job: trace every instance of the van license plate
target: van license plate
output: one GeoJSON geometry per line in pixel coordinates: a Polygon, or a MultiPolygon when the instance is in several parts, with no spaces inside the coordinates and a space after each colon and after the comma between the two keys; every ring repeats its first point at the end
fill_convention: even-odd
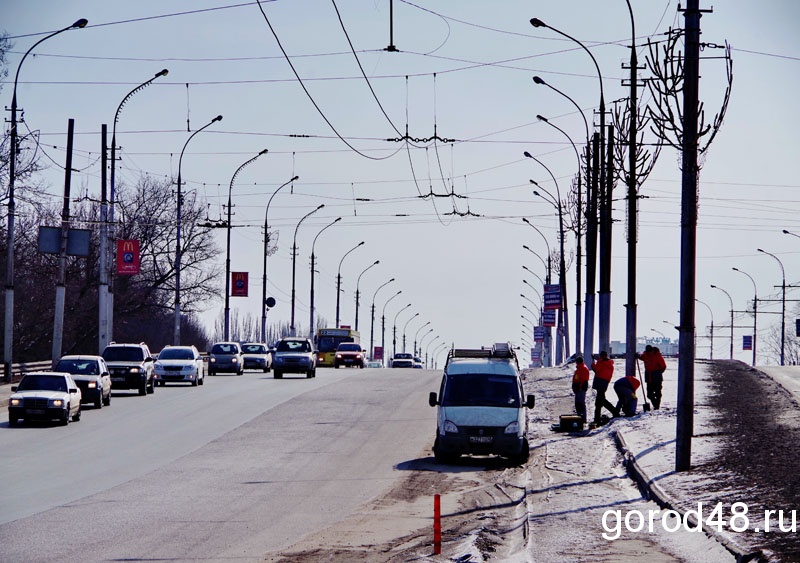
{"type": "Polygon", "coordinates": [[[492,436],[470,436],[470,442],[475,443],[490,443],[494,440],[492,436]]]}

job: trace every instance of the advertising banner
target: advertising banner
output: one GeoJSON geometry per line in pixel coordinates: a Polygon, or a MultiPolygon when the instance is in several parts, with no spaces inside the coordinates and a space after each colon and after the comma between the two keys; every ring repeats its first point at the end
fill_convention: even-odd
{"type": "Polygon", "coordinates": [[[743,340],[742,349],[745,350],[752,350],[752,336],[750,335],[743,335],[743,340]]]}
{"type": "Polygon", "coordinates": [[[231,272],[232,279],[231,280],[231,297],[248,297],[248,272],[231,272]]]}
{"type": "Polygon", "coordinates": [[[547,327],[556,327],[556,310],[547,310],[542,312],[542,326],[547,327]]]}
{"type": "Polygon", "coordinates": [[[557,310],[561,308],[561,289],[559,284],[546,284],[544,287],[544,310],[557,310]]]}
{"type": "Polygon", "coordinates": [[[534,332],[533,334],[534,338],[534,342],[544,342],[545,338],[545,327],[541,326],[538,326],[534,327],[534,332]]]}
{"type": "Polygon", "coordinates": [[[117,275],[137,275],[140,271],[140,247],[139,240],[117,240],[117,275]]]}

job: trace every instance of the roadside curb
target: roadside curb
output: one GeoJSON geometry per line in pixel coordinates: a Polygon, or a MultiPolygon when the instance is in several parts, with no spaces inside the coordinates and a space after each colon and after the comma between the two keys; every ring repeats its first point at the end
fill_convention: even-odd
{"type": "MultiPolygon", "coordinates": [[[[688,515],[666,491],[648,475],[637,461],[635,455],[628,446],[621,431],[617,430],[613,433],[617,447],[623,455],[627,469],[642,491],[646,491],[649,498],[653,500],[662,508],[676,511],[686,518],[693,525],[697,526],[697,521],[693,514],[688,515]]],[[[717,541],[734,556],[737,563],[744,563],[764,560],[764,555],[761,550],[749,551],[743,549],[726,536],[700,522],[700,526],[703,532],[717,541]]]]}

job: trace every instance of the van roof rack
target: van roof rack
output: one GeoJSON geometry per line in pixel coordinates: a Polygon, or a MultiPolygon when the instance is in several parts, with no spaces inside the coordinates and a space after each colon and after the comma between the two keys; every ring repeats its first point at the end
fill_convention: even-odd
{"type": "Polygon", "coordinates": [[[495,358],[516,359],[516,355],[512,346],[508,343],[496,343],[490,347],[482,347],[478,349],[466,348],[451,348],[448,353],[448,361],[453,358],[495,358]]]}

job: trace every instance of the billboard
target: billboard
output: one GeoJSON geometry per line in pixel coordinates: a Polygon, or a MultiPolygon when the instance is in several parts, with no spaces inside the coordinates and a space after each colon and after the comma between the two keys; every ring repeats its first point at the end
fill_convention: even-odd
{"type": "Polygon", "coordinates": [[[544,287],[544,294],[543,298],[544,302],[544,308],[546,311],[551,310],[557,310],[561,308],[561,287],[557,284],[546,284],[544,287]]]}
{"type": "Polygon", "coordinates": [[[542,312],[542,326],[547,327],[556,327],[556,310],[546,310],[542,312]]]}

